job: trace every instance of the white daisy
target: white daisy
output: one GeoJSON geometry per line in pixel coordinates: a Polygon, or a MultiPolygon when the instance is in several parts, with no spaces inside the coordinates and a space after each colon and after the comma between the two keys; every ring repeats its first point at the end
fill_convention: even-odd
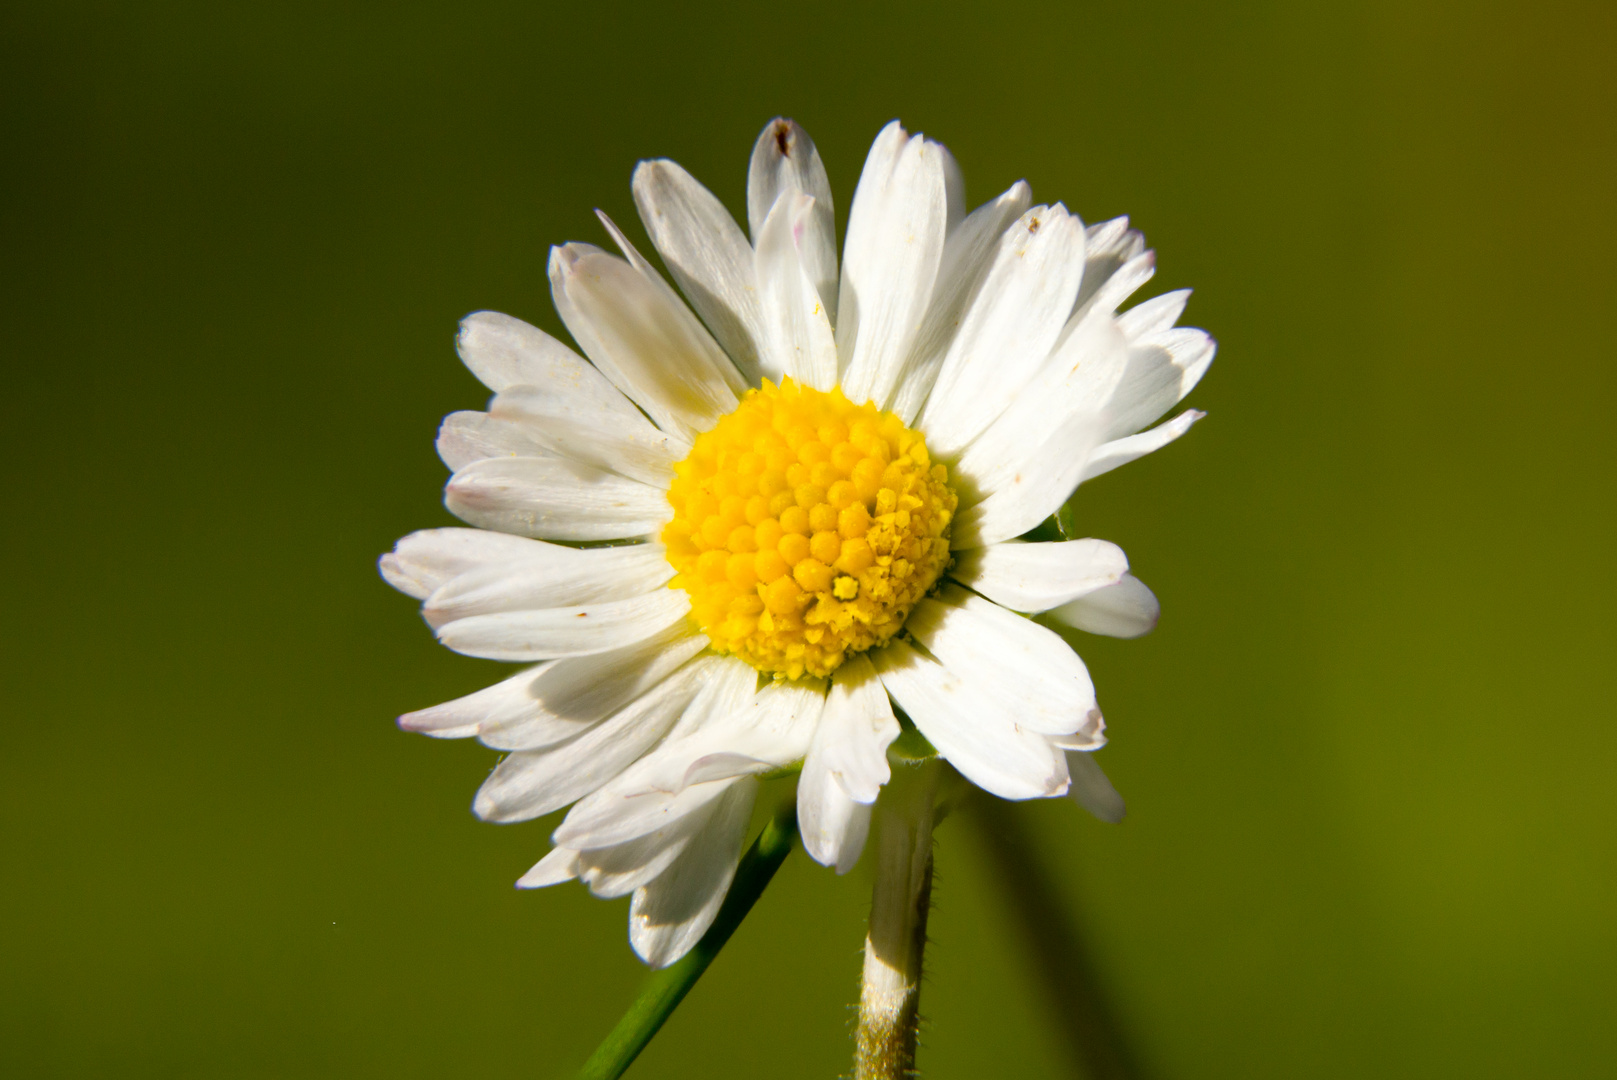
{"type": "Polygon", "coordinates": [[[760,775],[802,763],[797,798],[804,845],[816,860],[844,873],[859,857],[903,713],[958,773],[1002,799],[1073,795],[1105,817],[1122,808],[1088,753],[1104,744],[1104,727],[1086,667],[1059,634],[1026,616],[1041,613],[1091,632],[1131,637],[1152,628],[1158,605],[1116,546],[1101,540],[1022,542],[1086,480],[1166,445],[1202,415],[1192,410],[1142,432],[1190,391],[1214,357],[1205,332],[1174,327],[1189,293],[1171,292],[1117,315],[1116,306],[1153,275],[1153,255],[1124,218],[1087,227],[1060,204],[1033,206],[1025,182],[966,214],[960,170],[944,147],[890,123],[874,142],[852,203],[839,276],[827,175],[811,140],[794,122],[774,120],[756,141],[747,186],[750,240],[713,195],[672,161],[641,162],[632,189],[647,230],[690,308],[603,215],[622,257],[584,243],[551,250],[554,304],[587,360],[536,328],[499,313],[475,313],[461,324],[459,355],[495,395],[487,412],[456,412],[443,421],[437,448],[452,471],[445,503],[473,528],[414,532],[380,561],[386,580],[418,599],[442,643],[466,655],[539,664],[473,695],[401,718],[402,727],[439,737],[474,737],[507,754],[476,796],[475,813],[494,822],[528,820],[572,804],[549,853],[518,884],[532,888],[580,877],[598,896],[632,895],[630,938],[641,958],[660,967],[683,955],[709,926],[731,882],[760,775]]]}

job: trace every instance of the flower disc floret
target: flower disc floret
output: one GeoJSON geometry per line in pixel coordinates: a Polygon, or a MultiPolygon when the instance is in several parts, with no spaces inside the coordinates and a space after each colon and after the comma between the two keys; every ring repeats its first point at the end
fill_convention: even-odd
{"type": "Polygon", "coordinates": [[[931,461],[923,438],[892,413],[853,403],[837,388],[825,393],[788,379],[747,393],[736,410],[696,439],[690,455],[678,465],[667,495],[675,515],[661,535],[676,575],[669,584],[690,594],[693,617],[716,651],[734,654],[757,669],[780,678],[830,675],[847,657],[883,644],[901,628],[912,607],[930,590],[949,563],[949,530],[957,505],[945,465],[931,461]]]}

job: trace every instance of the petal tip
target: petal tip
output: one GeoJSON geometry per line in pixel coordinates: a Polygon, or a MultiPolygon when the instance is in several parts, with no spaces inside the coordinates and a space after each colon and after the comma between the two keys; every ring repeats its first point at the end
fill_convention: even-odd
{"type": "Polygon", "coordinates": [[[488,794],[486,788],[481,790],[475,795],[471,806],[471,810],[474,816],[483,821],[493,823],[499,823],[502,819],[500,806],[494,798],[488,794]]]}

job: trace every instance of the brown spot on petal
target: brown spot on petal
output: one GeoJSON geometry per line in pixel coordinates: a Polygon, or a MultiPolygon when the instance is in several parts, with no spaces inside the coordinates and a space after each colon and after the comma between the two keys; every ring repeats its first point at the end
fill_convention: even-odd
{"type": "Polygon", "coordinates": [[[779,152],[783,157],[789,156],[791,141],[791,126],[789,121],[783,120],[777,120],[774,126],[774,133],[776,145],[779,152]]]}

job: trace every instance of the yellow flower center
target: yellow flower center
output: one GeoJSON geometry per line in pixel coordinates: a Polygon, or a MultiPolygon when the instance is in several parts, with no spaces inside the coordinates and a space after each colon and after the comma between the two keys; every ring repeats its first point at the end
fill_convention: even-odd
{"type": "Polygon", "coordinates": [[[661,535],[676,575],[669,584],[690,594],[693,617],[718,652],[733,653],[757,669],[780,678],[829,675],[850,655],[884,644],[899,630],[913,605],[926,594],[949,563],[949,527],[957,505],[945,466],[931,462],[923,437],[874,404],[855,405],[837,388],[827,394],[787,379],[746,393],[737,409],[696,439],[689,457],[679,464],[668,494],[675,515],[661,535]]]}

